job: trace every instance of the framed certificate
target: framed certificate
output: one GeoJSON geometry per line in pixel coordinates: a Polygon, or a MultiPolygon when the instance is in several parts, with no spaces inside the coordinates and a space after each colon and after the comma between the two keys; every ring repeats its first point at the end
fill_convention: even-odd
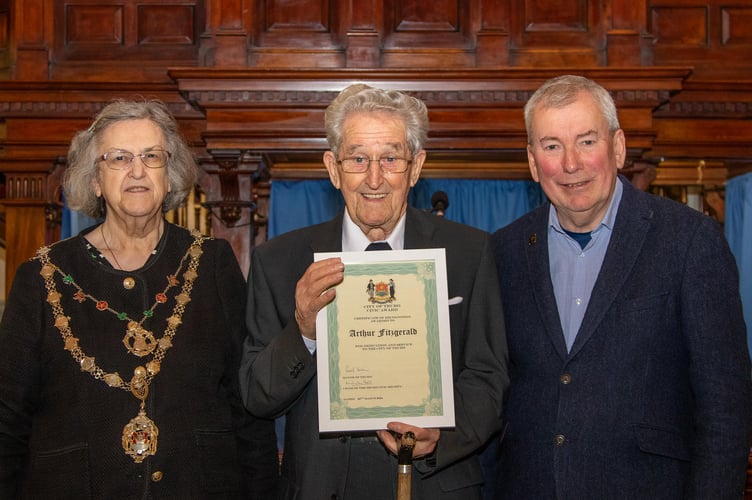
{"type": "Polygon", "coordinates": [[[335,300],[319,312],[317,319],[317,367],[319,432],[361,431],[384,429],[389,421],[399,421],[422,427],[454,427],[453,387],[445,254],[444,249],[422,249],[417,250],[327,253],[315,253],[314,260],[340,256],[345,266],[343,282],[337,286],[335,300]]]}

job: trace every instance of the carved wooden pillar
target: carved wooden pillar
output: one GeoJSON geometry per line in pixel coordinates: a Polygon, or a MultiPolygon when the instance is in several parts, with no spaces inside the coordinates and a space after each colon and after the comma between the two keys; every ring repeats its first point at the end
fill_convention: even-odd
{"type": "Polygon", "coordinates": [[[493,0],[482,0],[480,10],[480,28],[476,37],[476,66],[481,67],[500,67],[509,65],[509,28],[508,24],[509,14],[509,9],[504,3],[493,0]]]}
{"type": "Polygon", "coordinates": [[[208,66],[233,67],[244,67],[248,65],[249,51],[249,33],[244,16],[244,8],[245,0],[207,0],[207,25],[206,33],[202,36],[200,54],[199,58],[203,65],[208,66]]]}
{"type": "Polygon", "coordinates": [[[49,13],[45,11],[52,8],[52,2],[45,0],[15,0],[12,5],[14,34],[16,50],[16,56],[14,78],[20,80],[42,81],[48,79],[49,48],[50,41],[46,38],[47,34],[45,20],[49,13]]]}
{"type": "Polygon", "coordinates": [[[381,9],[374,0],[349,0],[349,24],[346,30],[347,43],[346,54],[346,67],[359,68],[373,68],[380,67],[381,61],[381,41],[380,28],[383,18],[381,9]]]}
{"type": "Polygon", "coordinates": [[[250,254],[252,250],[257,229],[256,206],[254,187],[255,181],[264,176],[265,168],[261,156],[247,154],[239,150],[211,150],[212,160],[201,163],[204,174],[199,178],[199,183],[206,194],[206,201],[204,205],[211,213],[212,234],[218,238],[224,238],[230,242],[243,272],[247,273],[250,263],[250,254]]]}
{"type": "Polygon", "coordinates": [[[6,219],[6,292],[9,291],[16,269],[21,263],[33,256],[36,249],[42,246],[57,241],[60,236],[60,213],[62,206],[60,202],[60,180],[63,169],[61,164],[51,165],[42,161],[33,162],[16,162],[3,168],[6,178],[6,198],[3,202],[5,206],[6,219]]]}
{"type": "Polygon", "coordinates": [[[652,50],[653,37],[647,33],[646,18],[646,9],[632,0],[612,0],[606,11],[610,20],[610,25],[606,27],[607,37],[607,65],[612,66],[651,66],[653,61],[652,50]]]}

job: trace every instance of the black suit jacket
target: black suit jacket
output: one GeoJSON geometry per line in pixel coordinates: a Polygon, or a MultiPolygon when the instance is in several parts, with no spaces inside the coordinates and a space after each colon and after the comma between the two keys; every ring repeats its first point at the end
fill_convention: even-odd
{"type": "MultiPolygon", "coordinates": [[[[342,219],[341,215],[331,221],[288,233],[261,245],[254,253],[249,278],[249,303],[247,321],[251,335],[246,343],[241,370],[241,386],[247,409],[258,416],[271,417],[287,414],[283,474],[283,498],[310,499],[345,498],[344,483],[359,480],[351,465],[353,460],[375,446],[367,441],[318,434],[316,362],[305,346],[294,318],[294,293],[296,283],[313,260],[313,252],[341,251],[342,219]]],[[[467,498],[467,487],[476,492],[482,480],[476,451],[499,426],[503,392],[507,386],[505,337],[502,312],[488,234],[408,207],[404,248],[446,248],[449,297],[462,297],[462,301],[450,308],[456,429],[442,430],[433,467],[421,460],[415,464],[413,478],[414,500],[433,498],[467,498]]],[[[392,466],[383,468],[392,472],[380,482],[385,487],[371,493],[373,499],[393,498],[393,481],[396,476],[396,461],[382,450],[380,454],[392,466]]],[[[379,474],[374,466],[370,473],[379,474]]]]}
{"type": "Polygon", "coordinates": [[[507,427],[501,447],[499,490],[502,498],[571,499],[729,499],[742,497],[752,418],[749,359],[740,303],[736,265],[717,222],[683,205],[639,191],[623,179],[624,190],[609,245],[578,335],[569,354],[566,349],[549,269],[548,235],[548,203],[493,234],[508,333],[511,386],[505,412],[507,427]]]}

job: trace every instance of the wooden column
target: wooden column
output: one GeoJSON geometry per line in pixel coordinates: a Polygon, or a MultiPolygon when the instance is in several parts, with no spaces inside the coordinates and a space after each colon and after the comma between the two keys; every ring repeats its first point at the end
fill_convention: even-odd
{"type": "Polygon", "coordinates": [[[607,38],[607,64],[613,66],[643,66],[652,65],[653,60],[652,51],[653,36],[647,33],[646,18],[647,12],[643,5],[631,0],[611,0],[607,9],[609,24],[606,28],[607,38]]]}
{"type": "Polygon", "coordinates": [[[357,68],[379,67],[381,63],[381,34],[379,29],[383,20],[382,12],[374,0],[349,0],[347,14],[350,18],[346,31],[346,67],[357,68]]]}
{"type": "Polygon", "coordinates": [[[199,58],[204,66],[243,67],[248,66],[249,50],[249,38],[246,23],[248,16],[244,15],[243,0],[208,0],[207,5],[207,22],[206,31],[201,37],[201,46],[199,58]]]}
{"type": "Polygon", "coordinates": [[[509,60],[509,8],[501,2],[493,0],[482,0],[480,4],[480,29],[476,36],[476,67],[501,67],[508,66],[509,60]]]}
{"type": "Polygon", "coordinates": [[[46,22],[52,3],[46,0],[14,0],[11,9],[14,15],[12,16],[16,50],[15,69],[13,73],[14,78],[21,80],[43,81],[48,79],[49,65],[50,27],[46,22]]]}
{"type": "Polygon", "coordinates": [[[254,188],[255,181],[261,176],[264,169],[263,160],[259,155],[247,154],[243,150],[227,149],[217,149],[210,152],[213,159],[202,162],[202,175],[199,182],[206,195],[205,207],[211,212],[212,236],[226,239],[231,243],[241,268],[246,274],[250,266],[250,256],[256,234],[256,194],[254,188]]]}
{"type": "Polygon", "coordinates": [[[58,240],[60,236],[60,221],[59,217],[61,206],[59,198],[60,175],[62,171],[62,166],[37,160],[13,162],[4,168],[6,179],[6,198],[4,202],[6,217],[6,293],[10,288],[15,271],[19,265],[33,256],[37,248],[58,240]]]}

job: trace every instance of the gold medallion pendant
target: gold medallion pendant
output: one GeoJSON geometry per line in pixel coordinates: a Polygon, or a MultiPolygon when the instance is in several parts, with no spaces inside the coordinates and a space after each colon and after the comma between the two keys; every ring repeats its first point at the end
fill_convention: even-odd
{"type": "Polygon", "coordinates": [[[145,329],[139,324],[134,321],[130,321],[125,335],[123,339],[123,342],[129,352],[138,357],[142,357],[152,353],[157,344],[155,337],[150,331],[145,329]]]}
{"type": "Polygon", "coordinates": [[[144,409],[142,407],[137,416],[130,420],[123,430],[122,441],[122,445],[125,453],[133,459],[135,463],[141,463],[145,458],[155,455],[157,451],[158,439],[158,429],[155,423],[147,417],[144,409]]]}

